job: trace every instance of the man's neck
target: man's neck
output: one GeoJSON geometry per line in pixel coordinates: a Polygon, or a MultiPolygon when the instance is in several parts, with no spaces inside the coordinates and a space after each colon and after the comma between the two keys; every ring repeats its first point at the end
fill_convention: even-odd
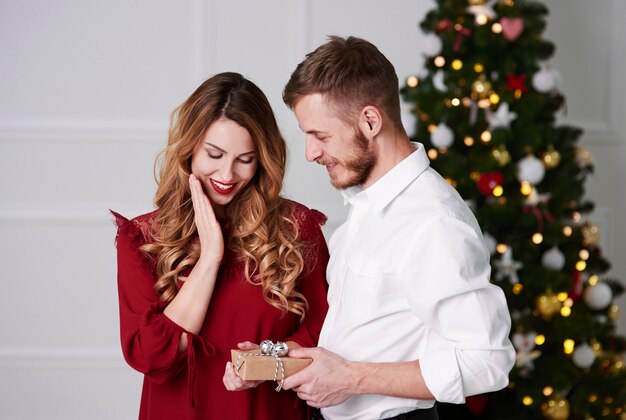
{"type": "Polygon", "coordinates": [[[362,188],[366,189],[381,178],[398,164],[415,151],[415,149],[408,138],[405,134],[396,130],[386,133],[380,133],[374,140],[374,146],[377,157],[376,163],[366,181],[362,184],[362,188]]]}

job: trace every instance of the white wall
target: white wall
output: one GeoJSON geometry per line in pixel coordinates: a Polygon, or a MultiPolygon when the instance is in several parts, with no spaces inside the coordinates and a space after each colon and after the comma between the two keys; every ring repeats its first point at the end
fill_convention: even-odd
{"type": "MultiPolygon", "coordinates": [[[[0,0],[0,250],[4,291],[0,295],[0,419],[131,419],[137,416],[141,376],[126,366],[119,351],[114,231],[107,207],[131,216],[150,210],[155,184],[152,176],[153,158],[165,142],[169,114],[203,79],[219,71],[237,70],[258,83],[270,98],[291,151],[285,194],[331,216],[325,233],[330,233],[346,214],[339,195],[329,185],[324,170],[305,163],[302,136],[292,115],[281,102],[281,90],[290,73],[307,52],[324,41],[326,34],[355,35],[372,40],[395,65],[401,80],[420,69],[418,22],[433,2],[412,0],[316,0],[142,1],[0,0]]],[[[616,0],[589,5],[582,0],[568,2],[552,0],[549,36],[558,46],[554,62],[565,78],[563,89],[568,98],[568,118],[588,130],[583,142],[593,152],[598,171],[589,184],[591,198],[598,202],[597,222],[602,225],[604,250],[614,264],[614,274],[626,281],[626,263],[618,250],[624,249],[626,225],[618,215],[626,213],[622,182],[626,177],[622,162],[626,156],[623,115],[624,82],[619,76],[624,65],[623,31],[616,18],[624,15],[624,4],[616,0]]]]}
{"type": "MultiPolygon", "coordinates": [[[[563,122],[583,128],[584,133],[580,144],[592,153],[595,168],[586,185],[587,197],[596,204],[596,208],[589,219],[601,228],[601,250],[613,266],[605,277],[614,277],[626,284],[626,221],[621,216],[626,214],[626,95],[626,80],[623,75],[626,64],[626,29],[623,24],[623,18],[626,14],[626,2],[618,0],[598,2],[550,0],[543,0],[550,11],[545,37],[556,44],[556,53],[551,63],[559,70],[563,78],[561,89],[568,101],[563,122]]],[[[620,317],[618,323],[618,333],[626,336],[626,296],[622,295],[617,302],[620,307],[620,317]]]]}

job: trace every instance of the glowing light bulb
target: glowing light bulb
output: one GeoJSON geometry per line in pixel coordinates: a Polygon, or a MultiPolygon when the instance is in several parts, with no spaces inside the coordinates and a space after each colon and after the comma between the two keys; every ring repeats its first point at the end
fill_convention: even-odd
{"type": "Polygon", "coordinates": [[[586,269],[586,262],[583,260],[579,260],[576,264],[575,266],[577,270],[582,272],[583,271],[586,269]]]}
{"type": "Polygon", "coordinates": [[[493,24],[491,28],[493,32],[497,34],[501,33],[503,29],[501,24],[497,22],[493,24]]]}
{"type": "Polygon", "coordinates": [[[480,108],[488,108],[491,106],[491,102],[489,98],[483,98],[478,101],[477,104],[479,107],[480,108]]]}
{"type": "Polygon", "coordinates": [[[543,241],[543,236],[541,233],[537,232],[538,233],[533,234],[532,239],[531,239],[533,243],[537,245],[542,243],[543,241]]]}
{"type": "Polygon", "coordinates": [[[446,61],[444,57],[442,56],[437,56],[434,60],[434,62],[435,66],[439,67],[443,67],[444,66],[446,61]]]}
{"type": "Polygon", "coordinates": [[[589,251],[585,249],[584,249],[579,252],[579,257],[583,260],[587,260],[589,257],[589,251]]]}
{"type": "Polygon", "coordinates": [[[508,246],[505,244],[500,243],[496,245],[496,251],[501,254],[505,253],[508,249],[508,246]]]}
{"type": "Polygon", "coordinates": [[[419,82],[418,78],[414,76],[410,76],[409,78],[408,76],[407,82],[406,82],[409,87],[413,88],[418,86],[419,82]]]}
{"type": "Polygon", "coordinates": [[[491,141],[492,137],[491,132],[487,130],[486,130],[482,132],[480,136],[481,140],[485,143],[489,143],[491,141]]]}
{"type": "Polygon", "coordinates": [[[566,339],[563,343],[563,350],[565,354],[569,354],[573,353],[575,345],[575,344],[574,340],[570,339],[566,339]]]}
{"type": "Polygon", "coordinates": [[[544,344],[545,342],[545,336],[542,334],[540,334],[535,337],[535,344],[539,346],[544,344]]]}
{"type": "Polygon", "coordinates": [[[457,59],[456,59],[452,61],[451,65],[454,70],[458,70],[462,69],[463,65],[463,63],[461,60],[457,59]]]}
{"type": "Polygon", "coordinates": [[[525,181],[522,181],[521,185],[520,190],[522,194],[527,196],[528,195],[532,192],[532,186],[529,182],[525,181]]]}
{"type": "Polygon", "coordinates": [[[464,139],[464,144],[469,147],[470,145],[471,147],[474,143],[474,139],[472,137],[468,136],[467,135],[464,139]]]}

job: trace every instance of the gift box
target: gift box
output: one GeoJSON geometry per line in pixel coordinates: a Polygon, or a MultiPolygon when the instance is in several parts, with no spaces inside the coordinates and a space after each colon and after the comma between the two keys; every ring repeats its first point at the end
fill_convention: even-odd
{"type": "Polygon", "coordinates": [[[266,355],[262,355],[259,349],[253,350],[231,350],[232,363],[242,380],[248,380],[282,380],[282,374],[280,364],[281,361],[285,378],[298,372],[308,366],[313,360],[309,358],[280,357],[280,363],[274,356],[266,355]]]}

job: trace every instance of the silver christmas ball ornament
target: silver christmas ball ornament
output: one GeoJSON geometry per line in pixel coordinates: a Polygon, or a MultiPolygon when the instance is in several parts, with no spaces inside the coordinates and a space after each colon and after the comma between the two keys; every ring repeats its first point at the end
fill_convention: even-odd
{"type": "Polygon", "coordinates": [[[435,130],[431,135],[431,142],[435,147],[440,148],[447,148],[453,144],[454,140],[454,134],[451,128],[444,123],[440,123],[435,130]]]}
{"type": "Polygon", "coordinates": [[[594,362],[596,357],[593,349],[590,345],[586,343],[582,343],[581,345],[576,346],[574,351],[572,355],[572,360],[575,365],[580,368],[587,368],[591,366],[594,362]]]}
{"type": "Polygon", "coordinates": [[[549,249],[543,254],[541,259],[542,265],[546,268],[554,271],[558,271],[562,270],[565,265],[565,257],[563,253],[554,245],[553,247],[549,249]]]}

